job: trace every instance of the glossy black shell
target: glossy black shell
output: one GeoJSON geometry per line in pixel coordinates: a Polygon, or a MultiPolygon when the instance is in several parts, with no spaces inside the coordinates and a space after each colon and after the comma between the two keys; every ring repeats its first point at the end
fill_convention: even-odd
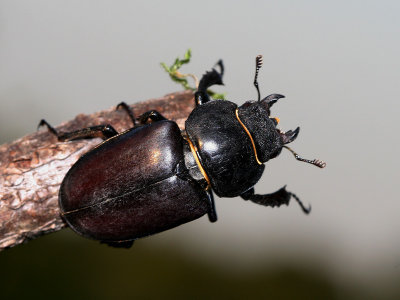
{"type": "Polygon", "coordinates": [[[208,212],[208,204],[205,191],[197,182],[190,178],[184,165],[183,140],[180,130],[175,122],[169,121],[162,121],[135,128],[107,140],[79,159],[68,172],[63,181],[60,190],[59,203],[63,217],[72,229],[85,236],[104,241],[125,241],[132,240],[166,230],[201,217],[208,212]]]}
{"type": "Polygon", "coordinates": [[[255,185],[261,177],[264,170],[264,165],[259,165],[256,160],[254,150],[250,138],[236,117],[235,112],[238,107],[235,103],[225,100],[216,100],[197,106],[192,112],[188,118],[185,125],[188,136],[197,148],[202,165],[211,182],[213,190],[219,197],[232,197],[240,195],[255,185]]]}

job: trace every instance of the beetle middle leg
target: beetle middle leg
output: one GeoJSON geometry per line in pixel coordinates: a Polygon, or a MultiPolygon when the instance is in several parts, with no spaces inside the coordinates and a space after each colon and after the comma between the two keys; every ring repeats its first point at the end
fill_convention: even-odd
{"type": "Polygon", "coordinates": [[[206,191],[207,195],[207,199],[209,203],[209,207],[208,216],[210,222],[212,222],[212,223],[217,221],[217,216],[215,207],[215,203],[212,191],[208,190],[206,191]]]}
{"type": "Polygon", "coordinates": [[[255,192],[254,187],[240,195],[245,200],[249,200],[255,203],[265,206],[275,207],[275,206],[279,207],[284,204],[288,205],[292,196],[298,203],[305,214],[309,214],[311,210],[311,206],[307,208],[304,205],[301,201],[296,195],[292,193],[287,191],[285,187],[283,187],[276,192],[269,194],[261,195],[253,193],[255,192]]]}
{"type": "Polygon", "coordinates": [[[128,114],[135,128],[136,124],[137,125],[133,110],[127,103],[123,102],[121,102],[116,106],[116,110],[118,110],[120,108],[124,109],[128,114]]]}
{"type": "Polygon", "coordinates": [[[55,128],[51,126],[48,122],[43,119],[39,123],[38,127],[45,125],[52,134],[57,135],[58,141],[68,141],[78,139],[92,138],[99,137],[103,139],[107,139],[113,137],[119,133],[109,124],[105,125],[101,125],[89,127],[74,131],[70,132],[57,132],[55,128]]]}

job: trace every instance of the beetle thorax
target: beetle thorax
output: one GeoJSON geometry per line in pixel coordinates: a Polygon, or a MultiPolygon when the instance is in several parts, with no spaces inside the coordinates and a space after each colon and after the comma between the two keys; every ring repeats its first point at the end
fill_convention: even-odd
{"type": "Polygon", "coordinates": [[[262,174],[264,166],[257,163],[255,152],[251,143],[248,135],[236,117],[237,105],[229,101],[223,100],[217,100],[202,105],[195,108],[189,117],[186,122],[186,131],[190,140],[196,148],[201,163],[210,180],[213,189],[217,195],[230,197],[239,195],[249,189],[258,181],[262,174]]]}

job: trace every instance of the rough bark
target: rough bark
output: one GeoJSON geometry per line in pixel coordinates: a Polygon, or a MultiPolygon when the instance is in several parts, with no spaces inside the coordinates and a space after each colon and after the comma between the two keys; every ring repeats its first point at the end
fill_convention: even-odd
{"type": "MultiPolygon", "coordinates": [[[[98,138],[89,140],[79,140],[67,142],[58,142],[56,136],[43,129],[8,144],[0,145],[0,250],[14,246],[44,234],[59,230],[66,226],[59,214],[58,199],[58,189],[65,174],[80,156],[102,141],[98,138]]],[[[189,92],[181,92],[167,95],[158,99],[154,99],[131,105],[136,116],[153,109],[158,110],[166,117],[177,122],[182,129],[185,120],[194,107],[193,93],[189,92]]],[[[86,127],[103,124],[111,124],[119,133],[133,126],[125,110],[115,111],[115,107],[89,115],[80,114],[73,120],[62,124],[55,128],[60,132],[72,131],[86,127]]]]}

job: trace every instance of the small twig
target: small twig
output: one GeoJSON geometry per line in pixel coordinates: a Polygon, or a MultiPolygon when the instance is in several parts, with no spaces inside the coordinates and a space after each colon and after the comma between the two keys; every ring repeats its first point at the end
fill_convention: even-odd
{"type": "Polygon", "coordinates": [[[184,78],[188,77],[192,78],[195,84],[195,88],[192,90],[197,90],[197,89],[199,85],[199,79],[193,74],[189,73],[187,74],[183,74],[178,71],[176,71],[175,75],[180,78],[184,78]]]}
{"type": "MultiPolygon", "coordinates": [[[[77,159],[101,141],[98,139],[73,141],[65,143],[58,142],[55,136],[44,129],[7,144],[0,145],[0,250],[14,246],[49,232],[58,231],[66,226],[60,217],[58,203],[58,189],[65,174],[77,159]]],[[[183,130],[185,120],[194,107],[193,93],[189,91],[174,93],[161,98],[147,101],[131,105],[136,116],[153,109],[157,110],[168,118],[177,122],[183,130]]],[[[103,124],[110,124],[119,132],[132,127],[130,117],[122,110],[115,111],[115,107],[89,115],[80,114],[73,120],[56,127],[58,131],[63,132],[80,129],[85,127],[103,124]]],[[[43,116],[38,115],[38,122],[43,116]]]]}

